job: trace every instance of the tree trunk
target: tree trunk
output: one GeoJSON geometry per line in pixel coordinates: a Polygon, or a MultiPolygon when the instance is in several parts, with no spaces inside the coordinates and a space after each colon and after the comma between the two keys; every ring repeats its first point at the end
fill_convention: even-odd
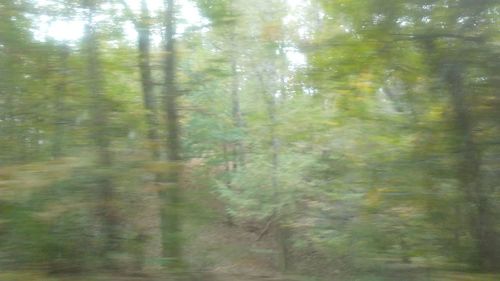
{"type": "Polygon", "coordinates": [[[67,76],[68,64],[67,62],[69,54],[69,49],[65,46],[63,46],[60,51],[61,68],[59,72],[59,80],[55,87],[54,112],[56,116],[54,122],[55,127],[54,131],[52,147],[52,157],[55,159],[61,157],[63,153],[64,139],[65,130],[66,126],[66,122],[65,97],[67,93],[67,76]]]}
{"type": "MultiPolygon", "coordinates": [[[[277,98],[275,93],[267,94],[264,79],[259,73],[259,79],[263,89],[267,102],[268,110],[268,114],[270,121],[271,151],[271,163],[272,167],[271,176],[271,183],[274,195],[273,195],[275,203],[279,200],[278,196],[279,182],[278,183],[279,169],[279,139],[276,133],[276,129],[278,124],[277,119],[277,98]]],[[[283,223],[285,220],[282,210],[275,209],[272,216],[276,216],[275,225],[275,236],[279,249],[278,263],[281,271],[286,272],[289,268],[289,247],[288,243],[290,234],[289,231],[283,223]]],[[[281,88],[282,93],[284,90],[284,86],[282,83],[281,88]]]]}
{"type": "Polygon", "coordinates": [[[446,80],[451,96],[452,105],[455,115],[455,122],[459,140],[459,146],[461,154],[461,158],[458,164],[458,178],[462,189],[465,195],[467,203],[472,207],[468,210],[471,235],[474,240],[476,251],[474,258],[481,269],[490,269],[494,268],[498,253],[497,237],[495,232],[490,203],[490,190],[486,190],[481,181],[480,169],[481,167],[481,153],[474,139],[472,119],[470,111],[467,105],[465,86],[463,80],[463,66],[452,62],[448,67],[446,75],[446,80]]]}
{"type": "MultiPolygon", "coordinates": [[[[228,144],[229,143],[225,142],[222,145],[222,151],[224,163],[224,171],[225,173],[224,178],[225,176],[224,181],[227,187],[231,188],[232,184],[230,172],[235,166],[231,167],[231,164],[230,157],[228,157],[228,144]]],[[[234,222],[232,217],[230,213],[226,210],[225,215],[225,223],[229,226],[233,226],[234,222]]]]}
{"type": "Polygon", "coordinates": [[[174,0],[165,0],[166,13],[165,22],[165,40],[164,44],[165,58],[164,72],[165,78],[164,95],[167,133],[166,148],[169,165],[165,177],[165,185],[160,191],[160,197],[162,202],[161,211],[162,244],[163,256],[167,261],[173,271],[179,271],[182,266],[181,227],[180,212],[181,200],[180,196],[181,190],[181,186],[180,176],[182,169],[182,164],[180,150],[180,129],[177,98],[178,100],[178,91],[176,81],[176,62],[175,37],[175,29],[174,0]]]}
{"type": "MultiPolygon", "coordinates": [[[[240,106],[239,85],[239,76],[237,70],[237,63],[235,46],[231,51],[231,73],[232,77],[231,86],[231,106],[233,127],[237,129],[240,134],[243,130],[243,123],[240,106]]],[[[227,151],[227,143],[223,143],[223,148],[224,160],[226,164],[226,184],[229,189],[232,185],[232,179],[230,173],[231,171],[236,172],[237,169],[244,166],[245,158],[242,138],[239,138],[233,142],[232,160],[230,163],[227,151]]],[[[233,219],[230,213],[226,210],[226,223],[230,226],[234,224],[233,219]]],[[[234,39],[234,32],[230,37],[232,42],[234,39]]]]}
{"type": "MultiPolygon", "coordinates": [[[[141,0],[141,14],[137,20],[125,1],[121,1],[124,6],[135,26],[138,36],[138,58],[141,81],[141,85],[143,96],[143,103],[145,111],[145,120],[147,128],[147,135],[148,141],[147,146],[151,154],[151,160],[155,162],[160,161],[161,155],[161,151],[159,139],[159,127],[157,101],[154,91],[154,84],[151,66],[151,19],[146,0],[141,0]]],[[[159,257],[160,253],[159,249],[161,232],[159,225],[154,224],[152,225],[142,225],[136,241],[137,242],[138,253],[136,259],[137,270],[144,270],[144,261],[146,257],[159,257]],[[145,238],[150,236],[150,239],[145,238]]],[[[147,193],[145,195],[147,202],[155,202],[158,204],[149,204],[144,211],[145,217],[150,216],[160,221],[159,209],[161,205],[157,194],[152,195],[147,193]]],[[[158,172],[154,172],[153,184],[157,187],[161,185],[160,180],[161,176],[158,172]]]]}
{"type": "MultiPolygon", "coordinates": [[[[233,124],[235,128],[237,128],[240,133],[243,131],[243,122],[240,105],[239,86],[239,76],[237,70],[237,63],[236,56],[233,52],[231,60],[231,70],[232,76],[231,91],[232,113],[233,124]]],[[[235,169],[239,166],[243,166],[245,161],[244,148],[242,139],[235,140],[234,151],[234,156],[233,169],[235,169]]]]}
{"type": "Polygon", "coordinates": [[[103,267],[108,268],[113,267],[114,263],[109,259],[109,253],[119,250],[118,227],[118,219],[116,212],[112,206],[114,197],[114,191],[112,182],[108,171],[112,164],[112,160],[107,126],[108,118],[103,89],[103,74],[99,59],[99,50],[95,24],[93,20],[93,16],[96,8],[94,4],[90,3],[86,8],[88,9],[88,17],[85,32],[85,50],[87,58],[87,67],[88,83],[91,105],[90,111],[92,124],[91,131],[91,138],[94,140],[97,153],[96,169],[102,171],[98,177],[97,182],[100,191],[98,195],[99,199],[97,214],[100,220],[100,229],[103,236],[103,244],[99,251],[104,260],[103,267]]]}
{"type": "Polygon", "coordinates": [[[157,112],[156,99],[154,93],[154,83],[152,78],[152,74],[150,60],[151,41],[150,38],[150,17],[148,8],[145,0],[141,0],[141,17],[136,27],[138,34],[139,60],[139,66],[141,77],[141,83],[143,94],[143,101],[146,112],[146,122],[147,124],[149,145],[153,160],[158,161],[160,158],[160,149],[158,141],[159,137],[158,130],[157,112]]]}

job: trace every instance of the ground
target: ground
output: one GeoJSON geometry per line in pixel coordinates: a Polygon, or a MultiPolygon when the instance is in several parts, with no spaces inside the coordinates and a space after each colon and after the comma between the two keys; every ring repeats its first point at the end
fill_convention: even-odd
{"type": "MultiPolygon", "coordinates": [[[[290,273],[284,274],[279,271],[277,265],[277,248],[271,232],[259,239],[259,228],[264,227],[265,223],[258,223],[249,227],[249,221],[239,220],[232,224],[228,223],[224,205],[217,199],[212,190],[207,186],[197,186],[190,184],[185,192],[186,202],[184,233],[185,241],[185,258],[189,264],[189,275],[193,277],[188,281],[496,281],[500,280],[500,275],[467,273],[441,270],[432,270],[414,265],[404,266],[388,271],[367,272],[344,277],[328,275],[321,278],[290,273]]],[[[13,271],[7,272],[0,270],[0,281],[156,281],[173,280],[158,272],[153,262],[147,265],[149,273],[140,275],[120,272],[102,274],[70,275],[48,275],[36,270],[13,271]]],[[[158,231],[157,213],[154,207],[158,204],[154,196],[145,196],[146,206],[150,206],[149,210],[144,209],[139,220],[143,224],[147,234],[154,236],[158,231]],[[143,216],[150,216],[146,220],[143,216]]],[[[160,239],[152,239],[148,245],[147,255],[155,257],[159,254],[158,247],[160,239]]]]}

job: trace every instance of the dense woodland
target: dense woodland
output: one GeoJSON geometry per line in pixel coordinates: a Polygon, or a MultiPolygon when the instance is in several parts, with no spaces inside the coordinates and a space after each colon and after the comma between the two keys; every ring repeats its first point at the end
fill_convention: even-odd
{"type": "Polygon", "coordinates": [[[302,280],[349,281],[500,280],[500,83],[500,1],[494,0],[169,0],[0,0],[0,281],[31,280],[302,280]],[[76,39],[62,39],[48,27],[54,23],[64,26],[58,33],[72,33],[76,39]]]}

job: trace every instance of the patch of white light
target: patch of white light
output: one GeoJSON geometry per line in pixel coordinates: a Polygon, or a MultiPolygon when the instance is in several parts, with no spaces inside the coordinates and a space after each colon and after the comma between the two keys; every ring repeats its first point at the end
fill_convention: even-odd
{"type": "Polygon", "coordinates": [[[299,67],[304,66],[307,64],[307,60],[305,55],[297,49],[295,48],[286,48],[285,53],[288,60],[291,63],[292,67],[299,67]]]}
{"type": "MultiPolygon", "coordinates": [[[[44,41],[50,38],[57,41],[76,42],[83,36],[85,23],[82,19],[58,19],[43,15],[38,17],[37,27],[34,31],[35,38],[40,41],[44,41]]],[[[179,34],[183,33],[191,26],[198,26],[208,24],[207,20],[200,15],[196,7],[188,0],[179,1],[177,30],[179,34]]],[[[288,47],[285,52],[288,60],[292,67],[300,67],[306,65],[306,56],[294,47],[288,47]]],[[[285,22],[289,22],[296,21],[298,16],[296,14],[305,4],[303,0],[287,0],[287,3],[291,9],[295,11],[292,15],[288,16],[285,22]]],[[[134,26],[130,21],[123,25],[124,32],[128,40],[135,42],[137,34],[134,26]]],[[[148,7],[152,14],[163,9],[163,0],[148,0],[148,7]]],[[[131,10],[136,14],[140,14],[140,1],[134,0],[126,0],[131,10]]],[[[160,32],[153,30],[153,34],[152,39],[155,45],[161,43],[161,36],[160,32]]],[[[39,0],[37,4],[41,7],[54,3],[49,0],[39,0]]]]}
{"type": "MultiPolygon", "coordinates": [[[[73,42],[81,39],[84,32],[85,21],[78,19],[55,19],[48,16],[38,16],[36,27],[34,31],[35,39],[43,41],[49,38],[59,41],[68,41],[73,42]]],[[[180,34],[184,33],[187,28],[191,26],[205,24],[206,20],[200,15],[196,7],[189,0],[180,0],[178,3],[178,16],[177,32],[180,34]]],[[[123,29],[128,40],[135,41],[137,34],[134,25],[130,22],[124,24],[123,29]]],[[[147,0],[149,11],[153,14],[163,9],[163,0],[147,0]]],[[[140,12],[140,1],[136,0],[126,0],[127,3],[131,10],[138,16],[140,12]]],[[[42,8],[52,3],[50,0],[38,0],[37,5],[42,8]]],[[[157,32],[153,32],[153,41],[157,42],[161,41],[161,35],[157,32]]]]}
{"type": "Polygon", "coordinates": [[[413,23],[411,19],[407,17],[401,17],[403,18],[399,18],[395,21],[402,27],[404,27],[411,26],[413,23]]]}
{"type": "Polygon", "coordinates": [[[84,31],[84,22],[80,20],[53,20],[47,16],[42,16],[38,19],[39,21],[37,27],[34,31],[34,36],[36,40],[43,41],[50,38],[60,41],[75,41],[79,40],[82,36],[84,31]]]}
{"type": "MultiPolygon", "coordinates": [[[[298,35],[303,38],[307,37],[310,31],[308,26],[301,23],[304,19],[304,12],[308,5],[310,5],[309,1],[301,0],[286,0],[287,5],[289,10],[288,15],[284,17],[283,22],[286,25],[296,25],[298,35]]],[[[294,68],[305,66],[307,62],[306,56],[297,48],[292,46],[285,48],[285,52],[287,59],[290,63],[291,67],[294,68]]]]}

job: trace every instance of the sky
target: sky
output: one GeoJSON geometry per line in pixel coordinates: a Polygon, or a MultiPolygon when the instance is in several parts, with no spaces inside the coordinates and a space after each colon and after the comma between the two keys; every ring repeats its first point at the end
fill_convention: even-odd
{"type": "MultiPolygon", "coordinates": [[[[52,19],[48,16],[42,16],[39,24],[37,30],[35,30],[35,37],[40,40],[43,40],[47,37],[60,41],[78,41],[82,36],[85,23],[81,20],[56,20],[52,19]]],[[[187,19],[186,23],[179,23],[177,27],[179,33],[181,33],[189,26],[202,24],[206,21],[198,12],[197,8],[189,1],[181,0],[182,1],[177,1],[180,6],[180,18],[187,19]]],[[[163,0],[148,0],[148,5],[151,11],[158,10],[163,7],[163,0]]],[[[136,33],[132,23],[125,25],[125,32],[130,39],[135,41],[136,33]]],[[[137,0],[125,0],[133,11],[139,14],[140,8],[140,2],[137,0]]],[[[38,0],[37,4],[42,7],[50,3],[50,0],[38,0]]]]}
{"type": "MultiPolygon", "coordinates": [[[[60,41],[65,41],[74,42],[79,40],[83,36],[85,23],[81,20],[66,20],[68,19],[55,20],[47,16],[41,16],[38,28],[34,31],[36,39],[42,41],[47,38],[51,38],[60,41]]],[[[178,0],[177,3],[180,6],[179,11],[179,18],[185,19],[177,24],[177,32],[182,34],[187,27],[192,26],[207,24],[208,20],[202,17],[198,11],[197,7],[189,0],[178,0]]],[[[306,60],[304,55],[295,49],[287,49],[287,56],[292,65],[298,66],[305,65],[306,60]]],[[[137,34],[132,23],[128,23],[123,27],[126,35],[130,41],[135,42],[137,34]]],[[[163,0],[148,0],[148,6],[151,11],[159,10],[163,8],[163,0]]],[[[139,14],[140,8],[140,1],[136,0],[125,0],[133,11],[139,14]]],[[[293,9],[298,9],[304,4],[304,0],[287,0],[288,5],[293,9]]],[[[50,0],[38,0],[37,4],[41,7],[50,3],[50,0]]],[[[152,39],[156,41],[161,41],[161,38],[152,39]]]]}

